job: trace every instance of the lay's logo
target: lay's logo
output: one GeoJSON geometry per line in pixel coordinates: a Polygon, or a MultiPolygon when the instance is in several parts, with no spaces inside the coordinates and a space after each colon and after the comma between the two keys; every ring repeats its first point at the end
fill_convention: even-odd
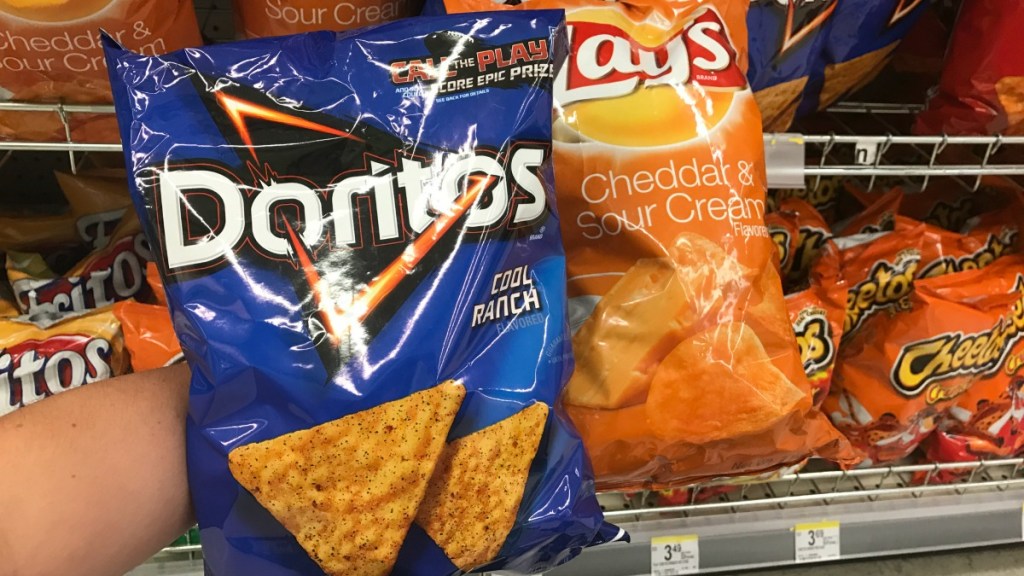
{"type": "Polygon", "coordinates": [[[878,311],[898,306],[910,294],[921,255],[919,250],[913,249],[900,252],[892,262],[880,261],[873,266],[867,278],[851,289],[848,294],[846,316],[844,326],[844,334],[850,334],[861,326],[864,320],[878,311]]]}
{"type": "MultiPolygon", "coordinates": [[[[997,371],[1003,364],[1008,353],[1024,333],[1024,275],[1018,275],[1015,290],[1020,296],[1014,303],[1009,313],[1001,317],[990,330],[971,334],[959,332],[942,334],[929,339],[908,344],[901,350],[891,372],[891,382],[894,388],[906,396],[916,396],[925,390],[929,384],[960,375],[986,375],[997,371]]],[[[929,392],[930,396],[950,397],[947,393],[935,395],[929,392]]]]}
{"type": "Polygon", "coordinates": [[[975,252],[959,258],[951,256],[942,257],[926,265],[919,277],[925,278],[939,276],[945,274],[968,270],[980,269],[992,263],[995,259],[1012,252],[1019,232],[1015,229],[1007,228],[999,234],[990,234],[987,238],[985,245],[975,252]]]}
{"type": "Polygon", "coordinates": [[[567,29],[572,57],[555,78],[555,100],[563,106],[582,101],[615,98],[628,95],[641,88],[697,83],[706,88],[723,88],[742,89],[747,86],[746,78],[738,66],[737,54],[722,18],[712,7],[706,7],[682,28],[657,45],[646,45],[628,29],[636,26],[623,21],[621,26],[602,22],[569,22],[567,29]]]}
{"type": "Polygon", "coordinates": [[[823,309],[819,308],[809,308],[801,311],[793,325],[805,374],[809,376],[828,369],[833,363],[835,355],[834,334],[823,309]]]}

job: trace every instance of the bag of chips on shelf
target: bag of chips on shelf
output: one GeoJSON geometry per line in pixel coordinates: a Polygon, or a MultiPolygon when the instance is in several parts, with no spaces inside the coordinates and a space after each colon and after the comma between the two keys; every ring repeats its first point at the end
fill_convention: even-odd
{"type": "Polygon", "coordinates": [[[829,226],[819,212],[806,202],[796,198],[790,198],[782,201],[779,206],[779,212],[793,215],[796,220],[798,232],[797,240],[794,247],[791,267],[786,275],[784,284],[787,293],[804,289],[807,285],[811,268],[818,259],[820,252],[833,236],[829,226]]]}
{"type": "Polygon", "coordinates": [[[879,73],[891,57],[895,49],[917,20],[927,9],[929,3],[923,0],[840,0],[832,18],[834,23],[826,38],[823,59],[825,64],[818,74],[813,77],[798,112],[802,114],[824,109],[845,96],[864,86],[879,73]]]}
{"type": "Polygon", "coordinates": [[[851,236],[861,234],[872,234],[891,231],[895,228],[895,219],[900,210],[904,195],[901,187],[893,187],[873,201],[855,216],[841,222],[837,222],[833,227],[833,231],[836,236],[851,236]]]}
{"type": "Polygon", "coordinates": [[[150,288],[150,292],[153,302],[165,306],[167,305],[163,282],[159,274],[159,269],[155,263],[151,261],[146,264],[145,276],[147,284],[150,288]]]}
{"type": "Polygon", "coordinates": [[[157,368],[183,361],[183,354],[173,327],[172,321],[166,306],[140,303],[134,300],[125,300],[113,305],[113,311],[121,324],[125,347],[129,355],[133,371],[138,372],[157,368]]]}
{"type": "MultiPolygon", "coordinates": [[[[984,352],[982,357],[968,355],[968,360],[960,369],[974,378],[974,382],[941,417],[938,428],[926,443],[928,459],[937,462],[955,462],[1016,456],[1024,446],[1024,376],[1020,373],[1024,365],[1024,343],[1020,340],[1024,332],[1024,257],[1017,255],[1002,258],[983,271],[974,270],[957,275],[959,279],[948,295],[952,302],[970,306],[977,306],[991,300],[1002,301],[1008,293],[1016,298],[1009,313],[993,314],[988,332],[978,335],[960,335],[962,341],[973,337],[984,352]],[[986,342],[993,343],[991,352],[986,342]]],[[[960,475],[954,470],[942,472],[936,480],[949,481],[960,475]]]]}
{"type": "Polygon", "coordinates": [[[793,258],[799,238],[799,231],[798,220],[795,214],[788,212],[776,211],[765,214],[765,221],[769,234],[777,249],[778,257],[777,262],[780,276],[785,277],[793,267],[793,258]]]}
{"type": "MultiPolygon", "coordinates": [[[[874,464],[890,462],[906,456],[933,431],[946,412],[968,394],[980,376],[996,373],[1024,324],[1024,292],[997,290],[991,278],[1000,274],[992,270],[971,270],[918,280],[903,312],[892,316],[880,314],[868,319],[857,334],[843,344],[832,391],[824,406],[836,424],[874,464]]],[[[1020,272],[1019,262],[1009,268],[1020,272]]]]}
{"type": "Polygon", "coordinates": [[[68,205],[66,212],[56,214],[22,213],[0,215],[0,251],[8,250],[42,252],[48,255],[59,249],[80,248],[87,253],[90,249],[102,248],[108,240],[109,236],[131,204],[124,175],[117,175],[89,170],[76,175],[59,171],[54,173],[68,205]]]}
{"type": "Polygon", "coordinates": [[[14,292],[15,300],[22,313],[30,315],[42,314],[57,315],[104,307],[119,301],[143,295],[147,288],[145,280],[145,265],[153,258],[136,216],[132,213],[124,217],[101,249],[95,250],[65,273],[57,273],[50,268],[43,254],[37,253],[8,251],[6,257],[7,276],[14,292]]]}
{"type": "Polygon", "coordinates": [[[847,285],[840,273],[839,254],[834,242],[828,240],[813,267],[810,276],[810,285],[807,289],[786,295],[786,303],[789,317],[796,335],[805,372],[813,388],[814,406],[820,406],[828,393],[843,331],[846,314],[847,285]]]}
{"type": "MultiPolygon", "coordinates": [[[[919,279],[967,270],[984,268],[998,258],[1016,252],[1019,235],[1019,227],[1014,223],[994,223],[989,225],[976,227],[972,230],[962,234],[925,224],[921,258],[917,274],[919,279]]],[[[918,222],[898,216],[901,221],[899,225],[911,227],[916,226],[918,222]]]]}
{"type": "Polygon", "coordinates": [[[852,455],[842,438],[812,406],[810,389],[788,317],[765,219],[764,147],[758,110],[744,75],[748,0],[661,0],[611,3],[598,0],[529,0],[516,6],[496,5],[489,0],[431,0],[425,9],[436,13],[564,7],[570,39],[568,63],[556,74],[554,145],[557,193],[566,252],[576,369],[563,397],[593,460],[599,487],[625,489],[676,485],[708,477],[753,474],[799,462],[813,453],[845,461],[852,455]]]}
{"type": "MultiPolygon", "coordinates": [[[[100,29],[104,30],[129,47],[147,54],[154,54],[202,44],[192,0],[0,0],[0,101],[9,100],[35,102],[110,103],[111,95],[100,42],[100,29]]],[[[66,140],[65,130],[58,113],[44,112],[0,111],[0,139],[66,140]]],[[[80,141],[117,142],[117,127],[112,115],[68,114],[73,138],[80,141]]]]}
{"type": "Polygon", "coordinates": [[[455,574],[479,570],[543,571],[570,559],[584,547],[620,536],[619,529],[603,523],[585,450],[558,400],[572,367],[565,298],[565,264],[553,187],[551,128],[553,74],[565,41],[562,11],[551,10],[410,19],[346,34],[324,32],[244,41],[148,57],[111,45],[107,53],[136,206],[152,244],[178,337],[193,371],[186,441],[192,493],[208,570],[221,575],[370,574],[455,574]]]}
{"type": "Polygon", "coordinates": [[[1024,3],[999,0],[973,0],[963,3],[954,26],[937,91],[917,118],[913,130],[919,134],[1024,134],[1024,62],[1021,58],[1020,31],[1024,23],[1024,3]]]}
{"type": "Polygon", "coordinates": [[[854,235],[835,239],[840,255],[840,270],[849,287],[843,333],[843,344],[856,334],[864,323],[873,316],[882,314],[888,317],[906,310],[909,305],[908,296],[912,293],[922,257],[922,245],[924,241],[924,224],[896,228],[893,232],[854,235]]]}
{"type": "Polygon", "coordinates": [[[258,37],[275,36],[322,30],[344,31],[387,22],[419,14],[423,0],[358,0],[347,2],[339,2],[335,0],[247,0],[235,4],[236,30],[239,37],[258,37]]]}
{"type": "Polygon", "coordinates": [[[124,353],[119,323],[109,307],[76,315],[8,318],[0,318],[0,416],[58,393],[77,387],[127,372],[128,362],[124,353]]]}
{"type": "Polygon", "coordinates": [[[793,121],[809,78],[815,68],[821,67],[824,48],[839,0],[820,0],[804,1],[752,0],[747,20],[750,41],[748,78],[761,112],[765,132],[781,132],[789,128],[793,121]]]}
{"type": "Polygon", "coordinates": [[[13,294],[6,282],[5,277],[0,284],[0,318],[5,318],[20,315],[20,311],[15,302],[13,294]]]}

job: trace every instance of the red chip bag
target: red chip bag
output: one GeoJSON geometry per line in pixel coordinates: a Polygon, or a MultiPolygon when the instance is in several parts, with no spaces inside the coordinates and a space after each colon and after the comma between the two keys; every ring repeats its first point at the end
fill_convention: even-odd
{"type": "MultiPolygon", "coordinates": [[[[110,87],[99,38],[100,29],[105,30],[122,44],[147,54],[155,54],[202,44],[191,0],[2,0],[0,6],[0,100],[17,100],[34,102],[111,103],[110,87]]],[[[57,114],[45,112],[0,111],[0,139],[65,140],[65,130],[57,114]]],[[[116,119],[110,115],[75,115],[69,115],[73,139],[90,141],[118,142],[116,119]]]]}
{"type": "Polygon", "coordinates": [[[917,281],[905,311],[895,315],[878,314],[868,319],[860,331],[843,344],[833,388],[824,406],[834,422],[874,464],[890,462],[905,457],[933,431],[945,412],[970,390],[979,376],[995,372],[1024,325],[1024,293],[1003,292],[988,270],[971,270],[917,281]]]}
{"type": "Polygon", "coordinates": [[[57,320],[43,319],[34,324],[25,318],[0,318],[0,416],[55,394],[86,384],[125,373],[127,368],[119,324],[109,307],[79,315],[66,316],[57,320]]]}
{"type": "Polygon", "coordinates": [[[848,290],[845,280],[840,276],[838,248],[829,240],[812,270],[809,288],[786,296],[786,303],[793,329],[796,335],[805,372],[813,388],[814,404],[819,407],[828,393],[843,331],[848,290]]]}
{"type": "Polygon", "coordinates": [[[118,301],[134,297],[145,289],[144,272],[146,263],[153,258],[136,216],[132,214],[124,219],[111,235],[111,240],[104,248],[95,251],[63,275],[56,274],[47,265],[42,255],[35,253],[7,252],[7,272],[19,309],[27,315],[46,314],[57,315],[103,307],[118,301]]]}
{"type": "Polygon", "coordinates": [[[167,306],[144,304],[129,299],[113,305],[113,311],[120,322],[124,337],[124,343],[130,357],[132,369],[137,372],[158,368],[182,361],[183,355],[167,306]]]}
{"type": "MultiPolygon", "coordinates": [[[[1005,340],[998,349],[1002,354],[963,368],[974,375],[975,379],[970,388],[943,414],[937,431],[929,440],[926,447],[929,458],[937,462],[973,461],[978,459],[1010,457],[1019,454],[1024,445],[1024,372],[1024,342],[1021,338],[1024,334],[1024,300],[1017,300],[1010,315],[1004,318],[1001,332],[997,329],[992,333],[1005,340]]],[[[1009,293],[1024,299],[1024,257],[1016,255],[1003,258],[980,273],[962,275],[960,296],[968,305],[1009,293]]],[[[958,474],[943,474],[950,480],[958,474]]]]}
{"type": "Polygon", "coordinates": [[[1021,30],[1024,26],[1024,2],[1002,0],[971,0],[963,3],[952,34],[937,92],[917,118],[913,131],[919,134],[1024,134],[1024,61],[1021,57],[1021,30]]]}

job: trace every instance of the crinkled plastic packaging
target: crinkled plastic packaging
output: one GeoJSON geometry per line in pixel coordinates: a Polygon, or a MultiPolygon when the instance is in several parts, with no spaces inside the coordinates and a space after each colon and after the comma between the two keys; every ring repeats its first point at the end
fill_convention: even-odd
{"type": "Polygon", "coordinates": [[[587,545],[622,536],[603,520],[583,444],[557,401],[573,367],[566,313],[565,272],[551,167],[551,89],[565,43],[562,11],[534,11],[413,19],[348,33],[322,32],[209,46],[151,58],[110,46],[108,60],[136,207],[152,245],[176,331],[192,373],[186,436],[189,477],[208,573],[220,576],[319,574],[452,574],[473,570],[544,571],[573,557],[587,545]]]}

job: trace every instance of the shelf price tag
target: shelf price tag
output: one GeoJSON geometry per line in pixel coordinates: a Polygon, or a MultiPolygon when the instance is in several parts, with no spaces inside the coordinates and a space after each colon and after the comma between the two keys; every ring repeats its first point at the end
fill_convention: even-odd
{"type": "Polygon", "coordinates": [[[836,521],[826,521],[815,523],[799,524],[794,527],[795,547],[795,563],[801,563],[840,559],[840,523],[836,521]]]}
{"type": "Polygon", "coordinates": [[[697,573],[699,569],[699,548],[697,535],[683,535],[679,536],[668,536],[651,538],[651,576],[678,576],[697,573]]]}

